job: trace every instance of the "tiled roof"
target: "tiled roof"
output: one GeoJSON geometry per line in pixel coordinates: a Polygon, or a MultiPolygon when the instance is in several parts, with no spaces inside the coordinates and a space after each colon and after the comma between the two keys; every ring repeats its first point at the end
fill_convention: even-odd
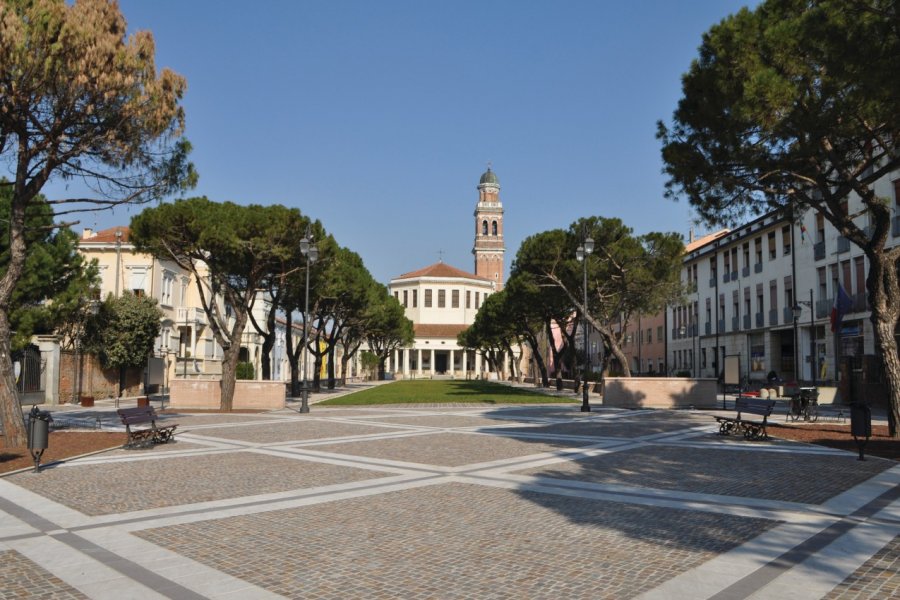
{"type": "Polygon", "coordinates": [[[431,338],[456,338],[457,335],[469,327],[468,325],[458,324],[414,324],[415,337],[420,338],[426,337],[431,338]]]}
{"type": "Polygon", "coordinates": [[[451,266],[442,262],[438,262],[427,267],[400,275],[397,279],[408,279],[420,277],[462,278],[489,281],[490,279],[466,272],[451,266]]]}
{"type": "Polygon", "coordinates": [[[730,233],[730,229],[722,229],[722,230],[706,235],[686,244],[684,252],[689,253],[730,233]]]}
{"type": "Polygon", "coordinates": [[[86,237],[81,241],[93,243],[116,243],[116,231],[118,230],[122,232],[121,243],[128,243],[130,240],[130,228],[126,226],[119,226],[102,230],[92,234],[90,237],[86,237]]]}

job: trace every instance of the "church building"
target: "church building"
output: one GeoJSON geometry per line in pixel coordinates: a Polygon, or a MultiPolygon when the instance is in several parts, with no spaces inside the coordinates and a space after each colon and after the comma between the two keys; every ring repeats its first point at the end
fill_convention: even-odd
{"type": "Polygon", "coordinates": [[[475,219],[474,258],[474,273],[470,273],[441,262],[398,276],[390,281],[389,290],[404,307],[407,316],[414,324],[415,338],[412,346],[397,349],[391,359],[387,368],[399,378],[414,378],[442,376],[464,378],[486,378],[488,366],[479,353],[459,347],[456,336],[473,323],[478,310],[489,294],[502,289],[504,277],[503,207],[499,197],[500,184],[497,177],[489,167],[481,177],[477,187],[479,195],[474,214],[475,219]]]}

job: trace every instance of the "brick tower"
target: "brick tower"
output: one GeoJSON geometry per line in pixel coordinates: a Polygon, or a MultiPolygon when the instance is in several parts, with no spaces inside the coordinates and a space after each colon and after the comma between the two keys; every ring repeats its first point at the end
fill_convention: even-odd
{"type": "Polygon", "coordinates": [[[503,239],[503,208],[499,196],[500,185],[498,179],[489,166],[487,170],[481,177],[478,185],[479,197],[474,213],[476,230],[474,244],[472,252],[475,258],[475,274],[491,280],[494,284],[497,291],[503,289],[504,275],[504,257],[505,249],[503,239]]]}

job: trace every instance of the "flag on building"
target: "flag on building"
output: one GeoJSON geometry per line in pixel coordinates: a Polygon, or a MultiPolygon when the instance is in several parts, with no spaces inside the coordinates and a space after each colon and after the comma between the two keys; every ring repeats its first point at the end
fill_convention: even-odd
{"type": "Polygon", "coordinates": [[[830,318],[831,322],[831,331],[834,332],[840,327],[844,316],[849,312],[852,306],[851,299],[844,290],[842,286],[838,282],[837,292],[835,296],[830,318]]]}

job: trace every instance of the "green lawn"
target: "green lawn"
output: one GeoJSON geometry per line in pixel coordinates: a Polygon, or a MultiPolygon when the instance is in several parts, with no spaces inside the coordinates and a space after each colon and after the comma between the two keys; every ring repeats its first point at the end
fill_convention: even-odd
{"type": "Polygon", "coordinates": [[[544,395],[525,389],[515,388],[492,382],[472,380],[408,380],[386,384],[318,403],[325,406],[344,405],[367,405],[417,403],[454,403],[461,402],[478,404],[572,403],[574,400],[544,395]]]}

